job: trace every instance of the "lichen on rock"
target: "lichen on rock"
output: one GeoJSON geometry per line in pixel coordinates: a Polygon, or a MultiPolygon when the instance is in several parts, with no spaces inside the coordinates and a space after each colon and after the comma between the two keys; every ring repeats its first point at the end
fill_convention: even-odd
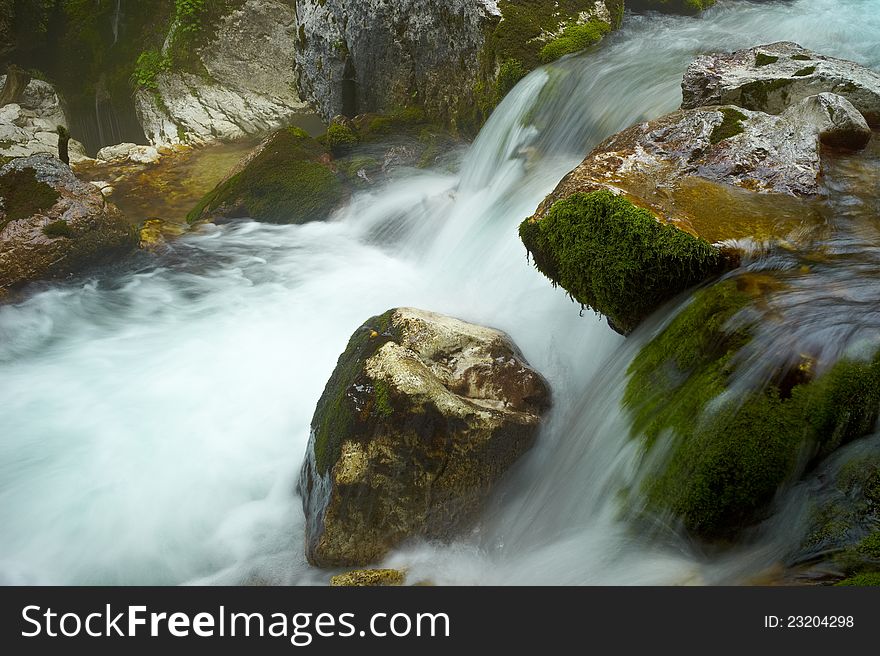
{"type": "Polygon", "coordinates": [[[614,328],[625,334],[630,332],[659,305],[673,296],[721,271],[726,263],[720,250],[707,242],[672,226],[663,224],[651,213],[606,190],[589,193],[576,193],[555,202],[543,218],[529,218],[520,225],[520,236],[539,270],[554,282],[564,288],[575,301],[605,315],[614,328]]]}
{"type": "Polygon", "coordinates": [[[731,104],[750,110],[778,114],[805,98],[826,92],[842,96],[862,114],[869,125],[880,126],[880,74],[856,63],[815,53],[791,42],[779,42],[728,53],[715,53],[700,56],[687,68],[682,84],[683,98],[682,109],[690,109],[702,106],[731,104]]]}

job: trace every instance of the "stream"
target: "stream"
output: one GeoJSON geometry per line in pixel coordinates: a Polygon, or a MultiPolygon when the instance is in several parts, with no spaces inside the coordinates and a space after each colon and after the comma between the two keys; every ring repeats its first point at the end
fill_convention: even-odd
{"type": "MultiPolygon", "coordinates": [[[[880,69],[880,0],[808,0],[764,2],[722,1],[699,18],[627,15],[623,27],[592,52],[557,62],[531,73],[504,99],[454,172],[407,170],[385,185],[361,193],[330,219],[293,227],[241,222],[203,228],[176,241],[160,256],[143,255],[95,277],[47,287],[21,303],[0,309],[0,582],[48,584],[326,584],[330,574],[307,565],[303,552],[303,514],[295,487],[316,403],[349,337],[364,320],[393,307],[410,305],[505,330],[552,385],[555,403],[533,450],[509,473],[473,532],[451,545],[412,544],[388,557],[387,565],[408,568],[413,579],[443,584],[704,584],[748,582],[778,561],[795,526],[771,521],[763,540],[712,557],[685,540],[638,534],[622,521],[619,491],[632,482],[640,454],[620,405],[630,359],[687,300],[676,299],[625,340],[589,311],[584,313],[530,265],[517,226],[596,143],[631,124],[677,109],[684,69],[696,54],[792,39],[810,49],[880,69]]],[[[803,343],[776,350],[772,327],[754,341],[762,348],[742,375],[758,375],[766,352],[783,357],[794,350],[832,348],[841,353],[879,339],[880,323],[878,194],[864,194],[865,186],[880,185],[880,151],[876,135],[862,164],[841,158],[829,164],[836,185],[815,209],[826,229],[811,237],[822,257],[807,276],[798,256],[782,249],[757,250],[744,269],[785,276],[788,292],[778,303],[803,343]]]]}

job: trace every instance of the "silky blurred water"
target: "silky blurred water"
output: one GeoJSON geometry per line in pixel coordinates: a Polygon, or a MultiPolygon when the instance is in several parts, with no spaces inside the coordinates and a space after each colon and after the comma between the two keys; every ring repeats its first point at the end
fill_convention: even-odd
{"type": "Polygon", "coordinates": [[[534,450],[512,471],[474,532],[453,545],[410,545],[387,560],[435,583],[654,584],[723,582],[761,568],[776,557],[772,545],[712,560],[676,540],[657,542],[631,532],[619,519],[618,492],[631,479],[638,455],[618,406],[628,361],[672,309],[667,309],[626,342],[594,315],[580,310],[528,264],[516,226],[597,141],[631,124],[677,108],[681,75],[695,54],[785,40],[880,68],[880,0],[729,1],[696,18],[628,14],[624,28],[592,52],[531,73],[501,104],[462,161],[459,174],[413,171],[356,197],[330,220],[299,226],[273,226],[244,222],[201,230],[174,243],[172,251],[86,281],[55,286],[0,310],[0,577],[8,582],[75,584],[261,583],[324,584],[329,576],[306,565],[302,552],[302,511],[294,490],[314,406],[350,334],[367,318],[391,307],[410,305],[505,329],[554,387],[555,406],[534,450]]]}

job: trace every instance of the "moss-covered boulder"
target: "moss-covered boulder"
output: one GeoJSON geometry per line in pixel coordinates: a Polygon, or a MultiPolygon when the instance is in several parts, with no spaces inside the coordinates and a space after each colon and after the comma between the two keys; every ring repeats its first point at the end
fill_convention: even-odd
{"type": "Polygon", "coordinates": [[[880,405],[880,355],[869,361],[846,359],[833,363],[803,362],[778,368],[756,385],[736,378],[737,367],[762,318],[761,313],[745,312],[764,291],[761,280],[747,274],[719,283],[696,294],[690,305],[638,353],[630,368],[624,403],[633,416],[633,435],[641,439],[648,456],[638,492],[650,512],[675,518],[694,535],[709,539],[730,537],[759,518],[781,486],[796,479],[808,464],[874,429],[880,405]]]}
{"type": "Polygon", "coordinates": [[[678,111],[627,129],[602,142],[568,175],[521,226],[519,234],[539,269],[577,301],[607,316],[614,327],[626,334],[667,299],[739,261],[732,242],[746,238],[769,240],[786,235],[814,211],[797,197],[810,198],[819,194],[823,143],[861,147],[871,135],[866,123],[846,99],[831,93],[806,98],[778,116],[725,105],[678,111]]]}
{"type": "Polygon", "coordinates": [[[687,14],[696,14],[715,5],[716,0],[626,0],[627,8],[635,10],[646,10],[657,11],[666,13],[687,14]]]}
{"type": "Polygon", "coordinates": [[[508,337],[501,332],[432,313],[407,308],[392,310],[366,321],[351,338],[318,403],[311,425],[311,435],[299,483],[306,519],[306,556],[317,566],[363,565],[374,562],[408,538],[450,539],[473,523],[487,494],[506,470],[532,445],[542,415],[549,405],[549,389],[543,378],[531,368],[508,337]]]}
{"type": "Polygon", "coordinates": [[[805,98],[824,92],[834,93],[847,99],[865,118],[871,126],[880,126],[880,73],[853,62],[822,55],[806,49],[793,42],[780,42],[727,53],[716,53],[699,56],[687,69],[682,83],[683,97],[682,107],[686,109],[709,105],[732,104],[748,109],[778,114],[805,98]]]}
{"type": "Polygon", "coordinates": [[[335,170],[330,153],[318,142],[298,128],[285,128],[270,136],[232,171],[229,176],[203,198],[187,217],[189,223],[211,220],[248,217],[258,221],[299,224],[324,218],[346,198],[346,189],[335,170]]]}
{"type": "Polygon", "coordinates": [[[77,179],[68,166],[48,155],[36,155],[15,159],[0,168],[0,299],[27,282],[61,278],[119,257],[132,250],[137,245],[137,233],[115,206],[107,203],[98,188],[77,179]]]}
{"type": "Polygon", "coordinates": [[[544,217],[527,219],[520,225],[520,235],[538,269],[552,281],[564,288],[575,301],[605,315],[614,328],[625,334],[630,332],[659,305],[674,295],[721,271],[727,263],[720,250],[704,240],[671,226],[660,223],[654,215],[623,198],[605,190],[588,193],[576,193],[554,203],[544,217]]]}

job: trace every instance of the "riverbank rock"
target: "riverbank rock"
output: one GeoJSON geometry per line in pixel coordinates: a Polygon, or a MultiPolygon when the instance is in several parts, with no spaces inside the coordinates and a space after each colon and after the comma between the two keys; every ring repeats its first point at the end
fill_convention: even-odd
{"type": "Polygon", "coordinates": [[[193,145],[216,140],[228,140],[264,134],[287,124],[296,116],[309,113],[307,106],[295,93],[294,49],[297,38],[294,4],[283,0],[244,0],[227,5],[231,8],[217,15],[199,16],[204,24],[216,19],[210,30],[202,26],[197,41],[190,43],[177,24],[173,24],[162,51],[154,53],[143,65],[142,84],[135,97],[136,110],[146,135],[153,146],[187,143],[193,145]]]}
{"type": "Polygon", "coordinates": [[[297,4],[298,35],[295,58],[299,72],[298,88],[302,97],[310,101],[327,122],[338,113],[350,116],[367,112],[392,113],[407,105],[421,105],[430,119],[466,132],[475,132],[490,110],[527,72],[538,65],[595,44],[622,22],[623,0],[570,0],[562,4],[551,0],[533,0],[528,3],[490,0],[448,0],[442,3],[428,3],[412,0],[390,3],[379,0],[300,0],[297,4]]]}
{"type": "MultiPolygon", "coordinates": [[[[68,122],[58,95],[52,85],[42,80],[32,79],[28,84],[20,100],[0,107],[0,157],[26,157],[36,154],[43,153],[58,157],[58,126],[68,128],[68,122]]],[[[84,146],[76,140],[69,140],[69,154],[72,162],[79,162],[87,159],[84,146]]],[[[5,86],[6,74],[0,77],[0,90],[5,86]]]]}
{"type": "Polygon", "coordinates": [[[701,106],[731,104],[747,109],[778,114],[804,98],[824,92],[834,93],[847,99],[865,118],[871,126],[880,126],[880,73],[850,61],[820,55],[791,42],[779,42],[729,53],[716,53],[698,57],[687,69],[682,84],[683,98],[682,109],[689,109],[701,106]]]}
{"type": "Polygon", "coordinates": [[[323,146],[299,128],[283,128],[267,138],[235,167],[225,179],[203,198],[187,217],[189,223],[219,219],[246,218],[273,223],[300,223],[323,219],[347,197],[347,191],[332,165],[332,156],[323,146]]]}
{"type": "Polygon", "coordinates": [[[550,394],[546,381],[528,365],[508,336],[498,331],[420,310],[401,307],[368,320],[354,333],[319,401],[312,422],[312,432],[299,483],[306,519],[306,556],[317,566],[360,565],[374,562],[407,538],[450,539],[467,528],[475,519],[488,493],[501,476],[533,443],[541,417],[549,405],[550,394]]]}
{"type": "Polygon", "coordinates": [[[13,160],[0,169],[0,285],[0,298],[25,283],[47,279],[58,279],[123,255],[137,246],[137,234],[116,207],[106,202],[100,191],[90,184],[78,180],[67,165],[54,158],[43,154],[13,160]]]}
{"type": "Polygon", "coordinates": [[[780,487],[797,479],[809,465],[874,430],[880,406],[880,353],[866,359],[844,358],[835,362],[816,363],[807,357],[783,364],[768,363],[768,370],[750,381],[737,374],[747,348],[763,326],[773,321],[772,295],[780,286],[769,276],[744,273],[697,292],[688,307],[639,352],[629,368],[623,406],[632,414],[632,436],[641,440],[646,455],[632,508],[641,504],[665,526],[682,525],[691,535],[710,540],[727,540],[763,518],[780,487]]]}
{"type": "Polygon", "coordinates": [[[860,113],[843,97],[825,93],[805,98],[777,116],[729,105],[683,110],[631,127],[601,143],[569,174],[520,227],[520,236],[539,269],[576,301],[605,315],[617,331],[627,334],[664,301],[737,262],[737,252],[722,242],[743,238],[779,238],[803,219],[804,210],[795,197],[810,197],[820,192],[821,144],[859,149],[867,145],[872,133],[860,113]]]}

